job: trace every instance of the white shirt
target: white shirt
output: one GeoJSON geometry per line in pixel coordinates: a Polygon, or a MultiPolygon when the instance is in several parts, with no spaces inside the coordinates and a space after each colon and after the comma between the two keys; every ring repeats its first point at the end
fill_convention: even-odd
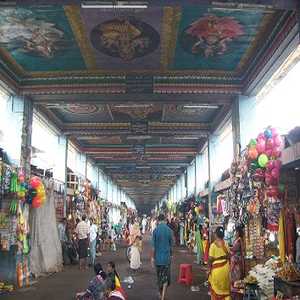
{"type": "Polygon", "coordinates": [[[96,239],[97,235],[98,228],[97,227],[95,224],[92,224],[90,227],[90,241],[94,241],[96,239]]]}
{"type": "Polygon", "coordinates": [[[87,238],[89,233],[90,233],[90,226],[84,221],[80,221],[82,222],[79,222],[76,228],[76,232],[78,236],[78,239],[85,239],[87,238]]]}

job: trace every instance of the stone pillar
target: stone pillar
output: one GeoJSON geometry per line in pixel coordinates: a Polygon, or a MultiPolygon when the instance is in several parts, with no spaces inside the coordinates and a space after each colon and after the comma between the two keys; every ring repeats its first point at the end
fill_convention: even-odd
{"type": "Polygon", "coordinates": [[[28,179],[30,177],[31,167],[30,169],[31,163],[31,143],[32,133],[33,111],[33,104],[31,100],[27,98],[24,98],[23,122],[22,125],[21,147],[20,167],[24,170],[25,177],[28,179]]]}

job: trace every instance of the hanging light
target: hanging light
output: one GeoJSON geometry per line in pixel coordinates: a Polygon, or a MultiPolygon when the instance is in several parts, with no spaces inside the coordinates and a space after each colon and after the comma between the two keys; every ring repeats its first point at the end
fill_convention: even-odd
{"type": "Polygon", "coordinates": [[[82,8],[90,8],[95,9],[99,8],[106,9],[116,9],[114,8],[123,9],[145,9],[149,6],[147,2],[133,1],[109,1],[105,2],[101,1],[84,1],[81,5],[82,8]]]}

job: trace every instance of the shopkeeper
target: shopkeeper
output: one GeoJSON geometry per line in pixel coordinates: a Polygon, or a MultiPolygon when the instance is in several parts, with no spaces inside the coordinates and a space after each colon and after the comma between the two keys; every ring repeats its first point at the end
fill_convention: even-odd
{"type": "Polygon", "coordinates": [[[81,221],[77,224],[76,231],[77,236],[78,240],[79,252],[79,266],[80,270],[85,269],[87,269],[87,263],[88,251],[89,239],[90,227],[86,221],[86,217],[84,214],[82,217],[82,221],[81,221]]]}

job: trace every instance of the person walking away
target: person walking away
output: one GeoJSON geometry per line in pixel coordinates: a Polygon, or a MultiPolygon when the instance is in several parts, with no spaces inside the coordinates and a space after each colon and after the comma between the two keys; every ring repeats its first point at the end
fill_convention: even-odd
{"type": "Polygon", "coordinates": [[[110,280],[107,275],[104,271],[100,263],[97,263],[94,267],[95,276],[89,283],[88,287],[85,292],[77,293],[76,296],[76,300],[103,300],[107,299],[106,295],[110,287],[110,280]]]}
{"type": "Polygon", "coordinates": [[[117,237],[115,229],[113,225],[111,227],[110,233],[111,241],[111,245],[110,250],[114,252],[118,251],[117,250],[116,245],[116,239],[117,237]]]}
{"type": "Polygon", "coordinates": [[[231,249],[230,266],[231,285],[232,289],[232,299],[235,300],[241,300],[243,299],[243,295],[239,293],[235,292],[234,285],[235,281],[243,280],[245,275],[245,254],[244,233],[243,228],[239,225],[236,229],[235,240],[231,249]]]}
{"type": "Polygon", "coordinates": [[[203,263],[203,245],[201,233],[202,231],[202,227],[199,223],[199,225],[196,225],[195,239],[196,245],[197,259],[197,263],[198,265],[203,263]]]}
{"type": "Polygon", "coordinates": [[[230,258],[229,249],[228,245],[224,241],[224,227],[217,227],[215,233],[216,239],[211,245],[209,251],[209,262],[208,267],[209,280],[210,288],[211,300],[231,300],[230,291],[230,266],[229,262],[230,258]]]}
{"type": "Polygon", "coordinates": [[[155,218],[154,217],[151,221],[151,233],[153,234],[154,231],[156,227],[157,223],[155,218]]]}
{"type": "Polygon", "coordinates": [[[95,263],[96,254],[97,236],[98,228],[93,219],[90,220],[91,223],[89,236],[90,238],[90,264],[92,267],[95,263]]]}
{"type": "Polygon", "coordinates": [[[141,253],[142,243],[141,238],[140,236],[136,236],[135,240],[132,245],[131,247],[130,258],[130,269],[134,270],[132,271],[137,271],[141,266],[141,253]]]}
{"type": "Polygon", "coordinates": [[[78,240],[79,256],[79,266],[80,270],[87,268],[88,247],[89,245],[89,236],[90,230],[89,226],[86,221],[86,217],[87,216],[83,215],[82,220],[78,223],[75,231],[76,231],[77,236],[78,240]]]}
{"type": "Polygon", "coordinates": [[[166,224],[165,217],[162,213],[158,218],[158,224],[156,228],[153,233],[152,240],[153,251],[152,253],[151,262],[154,267],[155,264],[156,268],[158,285],[160,299],[165,300],[167,289],[170,284],[171,270],[171,262],[173,242],[173,236],[172,231],[166,224]]]}
{"type": "Polygon", "coordinates": [[[145,216],[144,216],[142,220],[142,234],[144,235],[146,232],[147,224],[147,220],[145,216]]]}

